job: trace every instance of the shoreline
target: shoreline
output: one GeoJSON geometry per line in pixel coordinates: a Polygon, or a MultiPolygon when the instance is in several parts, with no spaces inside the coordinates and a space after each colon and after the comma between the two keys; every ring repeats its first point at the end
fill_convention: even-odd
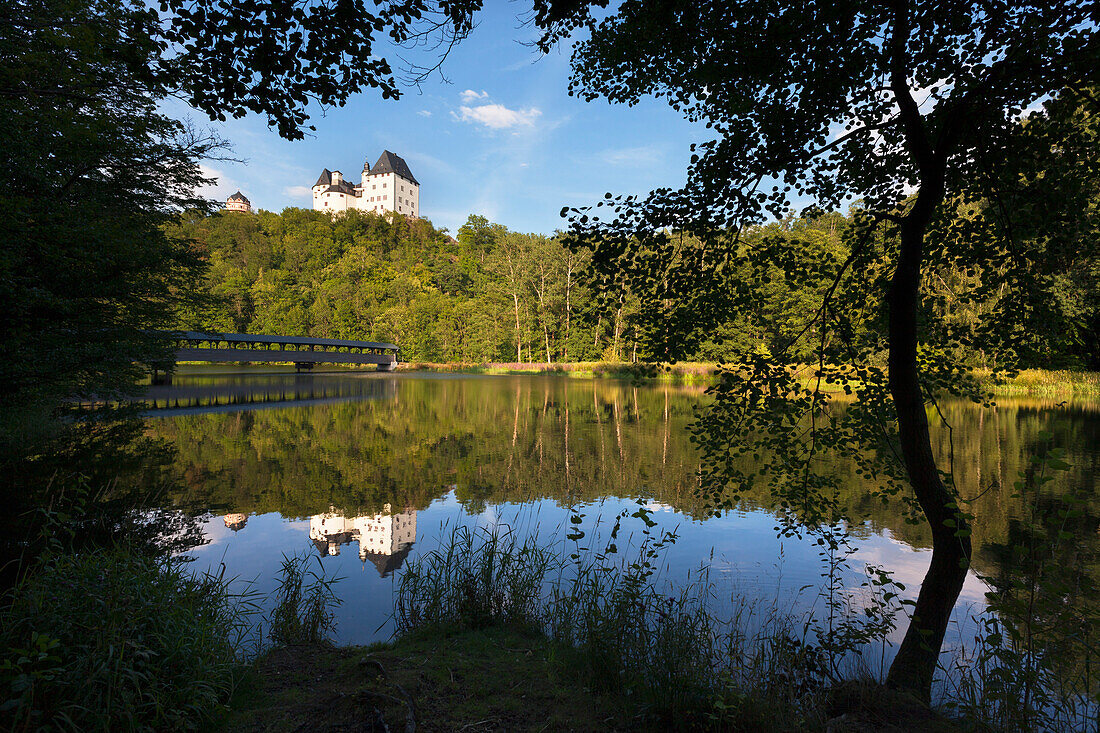
{"type": "MultiPolygon", "coordinates": [[[[386,374],[420,372],[492,376],[527,375],[556,376],[581,379],[622,379],[641,382],[658,382],[692,385],[709,385],[714,383],[719,364],[707,362],[683,362],[672,364],[657,364],[621,362],[521,363],[494,362],[478,363],[399,362],[392,372],[384,372],[327,366],[316,374],[386,374]]],[[[975,370],[970,373],[981,387],[996,396],[1075,397],[1100,397],[1100,371],[1025,369],[1008,379],[997,382],[990,381],[990,370],[975,370]]],[[[821,391],[832,394],[844,394],[844,385],[835,381],[821,384],[821,391]]],[[[208,372],[183,372],[187,376],[215,376],[208,372]]],[[[276,374],[293,365],[268,364],[277,368],[276,374]]],[[[238,367],[251,365],[222,363],[218,366],[238,367]]],[[[194,367],[200,364],[192,362],[181,362],[181,366],[194,367]]],[[[805,377],[801,382],[807,386],[812,381],[805,377]]]]}
{"type": "Polygon", "coordinates": [[[897,732],[920,729],[932,733],[962,731],[961,723],[905,694],[866,679],[844,681],[811,697],[804,710],[770,708],[765,699],[735,698],[737,714],[721,700],[704,700],[683,719],[660,716],[628,690],[596,689],[584,676],[580,651],[549,638],[539,630],[512,624],[491,624],[483,627],[435,626],[415,630],[392,641],[363,646],[322,643],[274,647],[251,663],[214,730],[247,733],[347,729],[441,731],[579,731],[753,730],[762,733],[797,731],[874,730],[897,732]]]}
{"type": "MultiPolygon", "coordinates": [[[[681,384],[709,384],[714,382],[719,367],[718,363],[686,362],[668,365],[659,365],[639,363],[589,362],[561,363],[459,363],[403,362],[398,364],[396,371],[414,371],[490,375],[544,375],[580,378],[611,378],[666,382],[681,384]]],[[[989,370],[976,370],[971,373],[982,387],[999,396],[1061,396],[1100,397],[1100,372],[1065,370],[1026,369],[1009,379],[998,382],[991,382],[989,370]]],[[[822,385],[822,391],[830,393],[844,393],[843,384],[831,382],[822,385]]]]}

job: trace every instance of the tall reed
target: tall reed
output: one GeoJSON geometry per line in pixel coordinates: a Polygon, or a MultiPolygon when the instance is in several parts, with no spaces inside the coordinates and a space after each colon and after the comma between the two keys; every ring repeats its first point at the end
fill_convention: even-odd
{"type": "Polygon", "coordinates": [[[410,561],[401,576],[394,606],[397,634],[433,626],[471,628],[500,623],[534,627],[559,644],[559,661],[570,674],[580,674],[591,687],[629,699],[648,719],[670,725],[721,729],[730,725],[766,725],[769,730],[803,729],[817,713],[824,680],[820,666],[799,637],[797,623],[776,608],[742,601],[721,621],[710,607],[706,574],[670,595],[660,592],[653,578],[652,553],[661,540],[643,544],[635,558],[612,565],[605,555],[571,559],[530,535],[522,537],[508,528],[472,528],[461,526],[452,529],[438,548],[410,561]]]}
{"type": "MultiPolygon", "coordinates": [[[[476,628],[492,624],[516,624],[535,628],[557,643],[556,660],[567,673],[580,676],[589,686],[625,700],[650,723],[678,729],[719,730],[825,730],[836,715],[858,715],[865,727],[909,724],[889,713],[895,706],[912,704],[916,723],[948,727],[952,724],[881,688],[901,589],[881,568],[869,567],[858,597],[835,582],[844,554],[826,553],[818,614],[797,615],[777,601],[751,600],[736,594],[722,599],[705,569],[677,587],[661,584],[656,559],[675,536],[646,534],[635,552],[570,553],[540,540],[537,530],[523,536],[506,527],[475,528],[454,527],[436,549],[410,561],[400,578],[394,607],[398,634],[428,627],[476,628]]],[[[1075,639],[1073,649],[1084,650],[1081,642],[1094,645],[1079,660],[1059,660],[1037,650],[1026,651],[994,611],[982,612],[973,645],[943,663],[938,704],[948,715],[975,729],[997,731],[1054,730],[1097,731],[1099,698],[1095,698],[1095,639],[1075,639]],[[1069,680],[1067,666],[1082,678],[1069,680]]]]}
{"type": "Polygon", "coordinates": [[[314,644],[327,642],[335,626],[334,608],[340,605],[342,601],[335,593],[334,586],[341,579],[326,574],[319,557],[306,554],[288,556],[284,554],[281,566],[279,585],[274,594],[273,604],[268,617],[268,636],[275,645],[314,644]]]}

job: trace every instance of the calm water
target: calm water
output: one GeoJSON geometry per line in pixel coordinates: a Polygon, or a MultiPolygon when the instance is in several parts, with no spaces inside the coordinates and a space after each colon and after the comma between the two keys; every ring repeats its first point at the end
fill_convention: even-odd
{"type": "MultiPolygon", "coordinates": [[[[677,583],[706,565],[721,594],[740,593],[801,612],[813,607],[823,565],[811,542],[776,538],[774,513],[767,496],[748,498],[735,510],[710,519],[694,495],[696,458],[686,430],[696,407],[705,399],[702,388],[546,377],[493,377],[405,374],[276,374],[222,369],[184,373],[171,385],[150,390],[150,433],[174,441],[179,454],[169,472],[173,503],[212,514],[203,524],[208,543],[191,551],[199,568],[220,568],[270,591],[283,554],[312,552],[330,573],[340,575],[337,641],[361,643],[388,637],[395,581],[404,563],[432,548],[456,525],[506,526],[520,532],[537,532],[569,553],[575,548],[564,536],[573,510],[583,513],[584,547],[593,547],[619,511],[649,506],[660,529],[677,530],[679,538],[662,556],[666,580],[677,583]]],[[[1009,488],[1046,429],[1052,432],[1074,468],[1059,479],[1094,488],[1100,465],[1100,402],[1061,403],[1038,399],[1002,399],[994,410],[956,402],[943,408],[953,425],[956,477],[964,496],[974,496],[975,571],[993,576],[1022,510],[1009,488]]],[[[865,562],[885,567],[915,593],[931,555],[924,527],[905,524],[899,505],[881,504],[845,465],[833,468],[851,477],[843,501],[861,521],[848,585],[858,588],[865,562]]],[[[966,634],[965,612],[981,608],[986,585],[972,572],[961,595],[957,636],[966,634]]],[[[952,448],[947,431],[937,429],[933,440],[944,459],[952,448]]],[[[1091,518],[1100,515],[1099,496],[1086,510],[1091,518]]],[[[639,536],[641,522],[625,527],[639,536]]],[[[1100,535],[1080,540],[1100,544],[1100,535]]]]}

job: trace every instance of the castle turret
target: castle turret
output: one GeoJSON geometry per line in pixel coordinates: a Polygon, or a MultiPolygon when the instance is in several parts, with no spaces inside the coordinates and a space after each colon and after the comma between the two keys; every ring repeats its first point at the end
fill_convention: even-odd
{"type": "Polygon", "coordinates": [[[251,212],[251,206],[250,201],[239,191],[229,196],[226,202],[225,208],[230,211],[251,212]]]}

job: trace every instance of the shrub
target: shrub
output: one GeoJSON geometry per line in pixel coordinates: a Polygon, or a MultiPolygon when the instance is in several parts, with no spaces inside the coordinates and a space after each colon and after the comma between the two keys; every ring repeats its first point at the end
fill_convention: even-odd
{"type": "Polygon", "coordinates": [[[204,726],[231,694],[241,661],[240,652],[253,628],[251,604],[244,598],[231,596],[222,577],[187,573],[178,561],[139,554],[120,547],[73,555],[46,555],[9,594],[0,615],[0,698],[0,711],[14,730],[58,729],[91,730],[197,729],[204,726]]]}

